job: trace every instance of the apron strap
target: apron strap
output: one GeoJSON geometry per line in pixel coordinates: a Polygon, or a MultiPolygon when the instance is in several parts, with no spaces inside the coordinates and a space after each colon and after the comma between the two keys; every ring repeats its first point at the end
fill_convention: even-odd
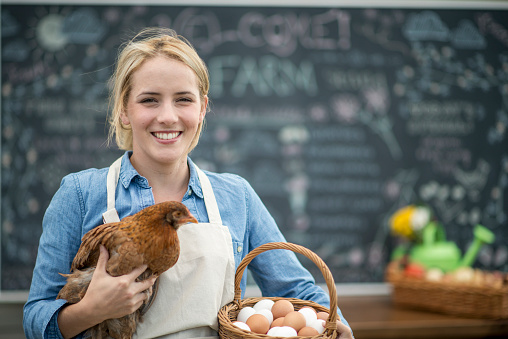
{"type": "MultiPolygon", "coordinates": [[[[115,205],[115,194],[120,172],[122,157],[119,157],[109,168],[107,178],[107,211],[103,215],[103,219],[104,223],[119,222],[120,220],[115,205]]],[[[204,172],[194,165],[198,175],[199,180],[201,184],[206,208],[208,214],[209,222],[222,225],[222,221],[220,215],[218,207],[212,187],[208,178],[204,172]]]]}
{"type": "Polygon", "coordinates": [[[120,220],[117,211],[115,207],[115,194],[120,172],[122,157],[120,157],[110,166],[108,171],[107,178],[107,211],[103,215],[103,219],[104,223],[119,222],[120,220]]]}
{"type": "Polygon", "coordinates": [[[209,221],[211,223],[222,225],[222,222],[213,189],[209,180],[205,173],[201,170],[195,165],[195,168],[197,172],[202,188],[204,199],[205,204],[208,215],[209,221]]]}

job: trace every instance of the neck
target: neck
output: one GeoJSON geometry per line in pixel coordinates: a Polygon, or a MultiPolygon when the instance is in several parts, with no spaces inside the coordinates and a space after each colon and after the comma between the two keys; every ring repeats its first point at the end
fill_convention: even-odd
{"type": "Polygon", "coordinates": [[[181,202],[185,193],[186,193],[190,177],[190,171],[188,166],[186,157],[175,162],[169,163],[159,163],[139,161],[133,154],[131,157],[131,163],[138,173],[147,179],[152,191],[154,197],[155,203],[166,201],[177,201],[181,202]]]}

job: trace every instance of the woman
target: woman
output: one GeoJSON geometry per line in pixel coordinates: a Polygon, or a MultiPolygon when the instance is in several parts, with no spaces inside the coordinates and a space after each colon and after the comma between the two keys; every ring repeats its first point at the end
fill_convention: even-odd
{"type": "MultiPolygon", "coordinates": [[[[24,309],[24,328],[28,338],[51,337],[71,338],[108,318],[118,318],[136,310],[146,297],[144,292],[154,281],[135,282],[135,278],[146,268],[141,267],[126,276],[110,277],[104,269],[109,253],[102,247],[98,265],[86,294],[80,302],[71,305],[55,298],[66,280],[58,273],[67,273],[84,234],[102,223],[121,219],[155,203],[171,200],[183,202],[200,223],[180,228],[181,253],[177,265],[161,276],[157,297],[135,333],[138,338],[160,337],[184,338],[217,336],[217,311],[234,298],[233,283],[235,269],[246,254],[265,242],[285,241],[275,222],[253,189],[244,179],[232,174],[202,173],[188,156],[198,142],[208,105],[209,78],[206,66],[188,42],[171,31],[158,28],[144,30],[123,48],[113,75],[112,104],[110,138],[114,136],[119,147],[127,152],[109,168],[87,170],[66,176],[46,211],[29,298],[24,309]]],[[[266,252],[256,257],[249,267],[264,296],[292,297],[314,301],[328,307],[329,301],[327,294],[314,284],[314,280],[291,251],[278,250],[266,252]]],[[[339,324],[345,339],[353,335],[339,311],[343,324],[339,324]]],[[[241,283],[242,292],[246,286],[246,274],[241,283]]]]}

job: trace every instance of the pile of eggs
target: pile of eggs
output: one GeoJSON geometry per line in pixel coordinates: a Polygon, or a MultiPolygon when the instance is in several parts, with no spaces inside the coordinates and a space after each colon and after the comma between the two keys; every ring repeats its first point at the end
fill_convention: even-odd
{"type": "Polygon", "coordinates": [[[270,336],[284,337],[303,336],[314,336],[323,333],[325,329],[325,323],[329,316],[328,312],[318,312],[313,308],[309,306],[305,306],[296,311],[292,303],[288,300],[282,299],[275,302],[269,299],[262,299],[256,303],[253,307],[243,307],[238,314],[237,319],[233,324],[239,328],[259,334],[266,334],[270,336]]]}

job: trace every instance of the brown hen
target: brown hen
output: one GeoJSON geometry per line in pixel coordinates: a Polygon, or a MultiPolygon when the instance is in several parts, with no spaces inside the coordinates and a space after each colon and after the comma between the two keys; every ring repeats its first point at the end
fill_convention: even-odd
{"type": "MultiPolygon", "coordinates": [[[[81,245],[72,263],[70,274],[61,274],[67,278],[67,283],[58,294],[57,299],[64,299],[71,304],[79,302],[84,296],[89,285],[99,257],[100,245],[104,245],[109,252],[109,258],[106,269],[111,276],[118,276],[128,274],[134,269],[144,264],[149,267],[136,279],[140,281],[154,276],[158,276],[173,266],[177,262],[180,251],[179,240],[176,230],[182,225],[190,222],[198,223],[184,204],[174,201],[156,204],[144,209],[134,215],[126,217],[119,222],[103,224],[89,231],[83,236],[81,245]]],[[[86,334],[94,338],[104,338],[111,337],[120,339],[131,338],[136,329],[137,323],[142,320],[142,315],[150,305],[155,295],[151,289],[146,291],[150,296],[137,311],[121,318],[115,319],[109,319],[89,329],[86,334]]]]}

